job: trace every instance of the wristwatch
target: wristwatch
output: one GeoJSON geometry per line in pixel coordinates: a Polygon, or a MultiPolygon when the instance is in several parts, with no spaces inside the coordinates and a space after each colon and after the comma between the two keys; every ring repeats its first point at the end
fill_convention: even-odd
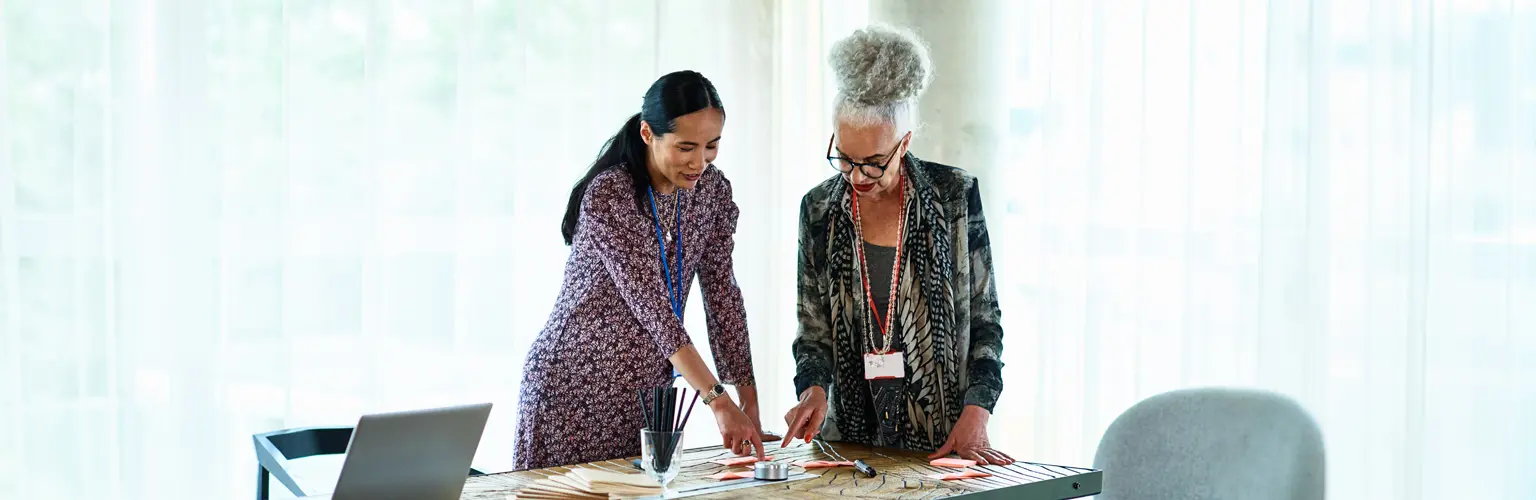
{"type": "Polygon", "coordinates": [[[716,382],[710,390],[702,396],[702,401],[707,407],[716,399],[726,393],[725,388],[722,384],[716,382]]]}

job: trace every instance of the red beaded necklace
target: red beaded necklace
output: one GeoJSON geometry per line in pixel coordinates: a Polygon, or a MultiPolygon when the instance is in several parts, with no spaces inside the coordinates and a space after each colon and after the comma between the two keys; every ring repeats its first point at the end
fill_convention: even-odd
{"type": "Polygon", "coordinates": [[[897,185],[901,207],[899,214],[896,253],[892,265],[891,280],[887,310],[883,319],[875,305],[869,283],[869,272],[863,249],[862,225],[859,208],[857,190],[851,190],[851,207],[856,237],[855,252],[859,259],[861,267],[861,279],[866,296],[866,300],[874,316],[875,322],[882,335],[883,347],[876,347],[870,327],[865,330],[871,347],[878,354],[886,354],[890,352],[892,333],[889,329],[897,300],[904,235],[906,204],[904,176],[899,176],[897,185]]]}

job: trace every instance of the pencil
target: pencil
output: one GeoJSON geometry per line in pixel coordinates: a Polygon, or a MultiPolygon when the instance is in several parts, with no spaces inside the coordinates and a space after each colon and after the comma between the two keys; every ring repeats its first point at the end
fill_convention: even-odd
{"type": "Polygon", "coordinates": [[[650,428],[649,416],[650,412],[645,402],[644,393],[643,389],[641,390],[637,390],[637,399],[642,413],[642,417],[646,422],[646,429],[650,428]]]}

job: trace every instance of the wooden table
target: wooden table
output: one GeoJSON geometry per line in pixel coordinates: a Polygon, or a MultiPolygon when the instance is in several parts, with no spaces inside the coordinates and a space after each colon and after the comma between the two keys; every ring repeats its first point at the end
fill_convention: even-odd
{"type": "MultiPolygon", "coordinates": [[[[1102,486],[1102,472],[1087,468],[1020,462],[1007,466],[978,466],[974,468],[993,474],[988,478],[947,481],[933,479],[928,476],[959,471],[929,466],[925,454],[889,449],[874,449],[853,444],[833,443],[835,451],[850,460],[863,460],[880,473],[874,478],[867,478],[850,467],[810,470],[815,478],[783,482],[760,482],[760,486],[688,497],[701,499],[756,498],[849,498],[926,499],[962,496],[967,499],[1070,499],[1099,494],[1102,486]]],[[[462,500],[500,500],[532,481],[547,476],[564,474],[573,468],[593,468],[626,473],[638,472],[628,459],[563,467],[471,477],[466,484],[462,500]]],[[[752,470],[746,467],[729,468],[711,462],[734,456],[719,447],[685,450],[683,470],[670,486],[674,490],[685,491],[696,487],[755,481],[751,479],[719,481],[706,477],[718,472],[752,470]]],[[[776,460],[832,460],[810,445],[799,443],[783,449],[770,445],[769,450],[776,460]]],[[[798,467],[791,467],[792,473],[807,472],[798,467]]]]}

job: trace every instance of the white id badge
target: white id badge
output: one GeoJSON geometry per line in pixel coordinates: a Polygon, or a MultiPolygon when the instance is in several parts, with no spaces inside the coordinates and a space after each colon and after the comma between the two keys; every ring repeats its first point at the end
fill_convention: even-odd
{"type": "Polygon", "coordinates": [[[903,353],[898,351],[885,354],[868,353],[864,355],[865,365],[866,380],[885,379],[895,379],[904,378],[905,368],[903,353]]]}

